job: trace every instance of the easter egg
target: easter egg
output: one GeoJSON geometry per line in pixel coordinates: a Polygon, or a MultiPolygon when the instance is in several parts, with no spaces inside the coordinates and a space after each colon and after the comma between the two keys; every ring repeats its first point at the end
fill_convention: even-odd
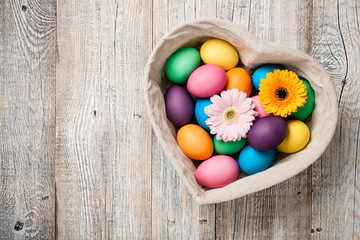
{"type": "Polygon", "coordinates": [[[272,114],[267,113],[264,108],[259,102],[258,95],[252,97],[252,100],[255,105],[254,111],[255,110],[258,114],[259,115],[255,118],[257,119],[268,116],[271,116],[272,114]]]}
{"type": "Polygon", "coordinates": [[[195,178],[198,183],[206,187],[213,188],[217,188],[225,186],[233,182],[238,176],[239,172],[239,168],[238,164],[235,159],[229,156],[223,155],[218,155],[212,157],[205,161],[201,163],[195,172],[195,178]]]}
{"type": "Polygon", "coordinates": [[[307,118],[309,117],[313,110],[315,105],[315,95],[313,90],[310,84],[307,80],[303,79],[299,79],[306,85],[307,95],[307,101],[304,105],[303,107],[299,107],[297,108],[297,112],[293,112],[290,116],[290,118],[291,118],[303,121],[307,118]]]}
{"type": "Polygon", "coordinates": [[[200,54],[201,58],[205,64],[214,64],[218,65],[224,69],[224,70],[228,70],[235,67],[237,64],[239,60],[239,56],[237,50],[229,43],[223,40],[217,39],[210,39],[203,43],[203,44],[200,49],[200,54]]]}
{"type": "Polygon", "coordinates": [[[254,86],[257,90],[259,90],[259,86],[261,79],[265,79],[266,78],[266,74],[270,72],[274,72],[275,69],[285,70],[285,68],[280,65],[274,64],[267,64],[257,68],[254,72],[252,78],[252,82],[254,86]]]}
{"type": "Polygon", "coordinates": [[[222,154],[229,155],[234,154],[240,151],[247,143],[247,138],[241,138],[241,140],[237,141],[231,141],[225,142],[222,140],[220,140],[216,139],[216,135],[215,135],[213,140],[214,144],[214,149],[217,154],[222,154]]]}
{"type": "Polygon", "coordinates": [[[195,117],[199,125],[203,128],[208,131],[210,131],[210,128],[206,125],[205,121],[209,118],[209,116],[205,114],[204,108],[212,103],[209,98],[198,98],[195,105],[195,117]]]}
{"type": "Polygon", "coordinates": [[[283,118],[275,116],[268,116],[259,119],[255,121],[253,125],[250,129],[247,136],[249,144],[256,149],[262,151],[267,151],[275,148],[285,139],[287,127],[287,123],[283,118]]]}
{"type": "Polygon", "coordinates": [[[201,58],[200,60],[200,55],[197,49],[189,47],[180,49],[171,55],[167,60],[165,67],[165,73],[169,80],[175,83],[181,84],[185,83],[190,75],[200,64],[201,58]]]}
{"type": "Polygon", "coordinates": [[[213,153],[213,144],[212,140],[210,136],[204,129],[197,125],[193,124],[189,124],[180,128],[177,134],[177,142],[182,152],[187,156],[192,159],[197,160],[204,160],[210,157],[213,153]]]}
{"type": "Polygon", "coordinates": [[[233,68],[226,73],[227,78],[227,82],[224,90],[230,90],[235,88],[246,93],[248,98],[250,96],[252,89],[252,83],[251,78],[249,74],[245,69],[241,68],[233,68]]]}
{"type": "Polygon", "coordinates": [[[261,151],[256,149],[249,145],[248,145],[244,147],[244,149],[240,152],[239,156],[238,161],[240,168],[244,173],[249,174],[255,174],[265,170],[270,167],[273,162],[275,158],[275,149],[273,149],[266,151],[261,151]]]}
{"type": "Polygon", "coordinates": [[[167,90],[165,94],[165,106],[167,117],[171,122],[177,125],[181,126],[189,123],[192,119],[194,111],[194,105],[193,100],[191,96],[188,92],[187,89],[179,85],[173,84],[167,90]]]}
{"type": "Polygon", "coordinates": [[[307,144],[310,138],[310,133],[309,129],[305,123],[301,121],[297,120],[290,120],[286,122],[288,126],[287,129],[288,129],[286,135],[285,139],[283,141],[277,148],[280,152],[289,153],[294,153],[304,148],[307,144]]]}
{"type": "Polygon", "coordinates": [[[209,97],[223,90],[227,80],[225,71],[220,67],[216,65],[208,64],[201,66],[194,71],[193,71],[188,80],[187,84],[187,88],[189,92],[193,95],[198,97],[205,98],[209,97]]]}

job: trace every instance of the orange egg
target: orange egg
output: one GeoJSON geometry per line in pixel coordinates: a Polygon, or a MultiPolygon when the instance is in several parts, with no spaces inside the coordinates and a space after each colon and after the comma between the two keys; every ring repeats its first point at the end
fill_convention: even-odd
{"type": "Polygon", "coordinates": [[[194,124],[189,124],[180,128],[177,134],[177,142],[180,148],[185,155],[192,159],[197,160],[203,160],[207,159],[212,156],[214,147],[213,148],[213,143],[211,138],[209,134],[205,130],[199,126],[194,124]]]}
{"type": "Polygon", "coordinates": [[[245,69],[241,68],[233,68],[226,73],[227,77],[227,83],[224,89],[225,90],[230,90],[235,88],[246,93],[248,98],[250,96],[252,89],[252,83],[251,78],[249,74],[245,69]]]}

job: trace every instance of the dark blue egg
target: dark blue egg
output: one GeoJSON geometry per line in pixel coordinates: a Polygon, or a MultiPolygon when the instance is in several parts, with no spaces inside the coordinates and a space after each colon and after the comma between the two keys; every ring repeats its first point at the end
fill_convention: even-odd
{"type": "Polygon", "coordinates": [[[260,80],[263,78],[264,79],[266,78],[266,74],[270,72],[274,72],[275,69],[285,70],[286,69],[282,66],[277,64],[268,64],[258,67],[254,72],[252,78],[253,85],[258,91],[259,89],[260,80]]]}
{"type": "Polygon", "coordinates": [[[245,173],[248,174],[255,174],[259,172],[263,171],[270,167],[273,162],[275,158],[275,149],[274,149],[267,151],[260,151],[256,149],[249,145],[246,145],[240,153],[238,160],[239,165],[241,170],[245,173]]]}
{"type": "Polygon", "coordinates": [[[209,116],[205,114],[204,108],[212,103],[209,98],[198,98],[198,99],[195,105],[195,117],[199,125],[203,128],[208,131],[210,131],[210,128],[206,125],[205,121],[209,118],[209,116]]]}

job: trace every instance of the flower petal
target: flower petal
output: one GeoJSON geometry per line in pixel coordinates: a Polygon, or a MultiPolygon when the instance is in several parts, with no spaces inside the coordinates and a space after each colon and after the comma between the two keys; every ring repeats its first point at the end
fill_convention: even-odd
{"type": "Polygon", "coordinates": [[[221,139],[225,141],[232,141],[239,140],[244,137],[245,137],[250,128],[253,123],[256,115],[257,117],[257,112],[254,110],[255,106],[251,98],[246,98],[246,93],[238,90],[239,89],[230,89],[232,90],[223,91],[218,95],[213,95],[210,99],[213,104],[205,107],[205,112],[209,117],[205,122],[210,129],[210,134],[217,134],[217,139],[221,139]],[[228,107],[233,107],[238,111],[239,117],[236,122],[228,124],[223,116],[224,112],[228,107]]]}
{"type": "Polygon", "coordinates": [[[218,95],[213,95],[210,99],[210,100],[213,104],[217,105],[217,108],[224,109],[227,107],[225,102],[224,99],[223,99],[218,95]]]}
{"type": "Polygon", "coordinates": [[[204,110],[205,114],[209,116],[209,117],[213,116],[222,115],[223,111],[223,109],[219,108],[218,105],[212,104],[210,105],[205,107],[204,110]]]}
{"type": "Polygon", "coordinates": [[[224,127],[224,128],[222,136],[222,139],[227,142],[228,140],[229,142],[229,135],[230,131],[229,130],[229,126],[228,126],[224,127]]]}

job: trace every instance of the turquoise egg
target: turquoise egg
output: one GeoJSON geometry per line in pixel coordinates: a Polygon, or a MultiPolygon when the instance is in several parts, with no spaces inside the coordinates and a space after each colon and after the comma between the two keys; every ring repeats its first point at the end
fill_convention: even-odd
{"type": "Polygon", "coordinates": [[[267,151],[261,151],[256,149],[249,145],[246,145],[240,153],[238,160],[239,165],[241,170],[245,173],[248,174],[255,174],[265,170],[269,167],[270,167],[273,162],[275,158],[275,149],[274,149],[267,151]]]}
{"type": "Polygon", "coordinates": [[[203,128],[208,131],[210,131],[210,128],[206,125],[205,121],[209,118],[209,116],[205,114],[204,108],[212,103],[209,98],[198,98],[198,99],[195,105],[195,117],[199,125],[203,128]]]}
{"type": "Polygon", "coordinates": [[[254,72],[252,78],[253,86],[258,90],[259,90],[259,86],[261,79],[265,79],[266,78],[266,74],[270,72],[274,72],[275,69],[285,70],[286,69],[282,66],[277,64],[268,64],[258,67],[254,72]]]}

